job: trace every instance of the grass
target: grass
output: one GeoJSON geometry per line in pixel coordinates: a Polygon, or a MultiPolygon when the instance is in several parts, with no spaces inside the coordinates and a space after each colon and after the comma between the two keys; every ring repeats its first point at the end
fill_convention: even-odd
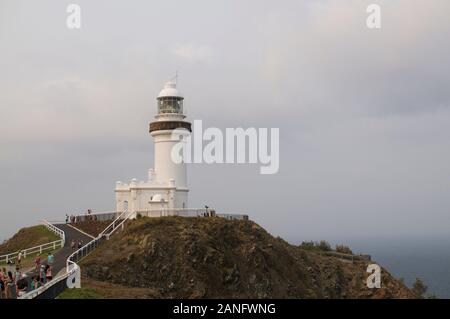
{"type": "MultiPolygon", "coordinates": [[[[41,254],[37,253],[29,255],[28,254],[26,258],[22,258],[21,264],[21,268],[22,270],[26,270],[35,266],[34,262],[36,257],[40,255],[42,261],[47,258],[48,254],[48,253],[52,253],[54,255],[57,251],[61,249],[62,248],[58,248],[54,250],[49,250],[45,251],[41,254]]],[[[7,267],[11,266],[4,263],[0,263],[0,267],[7,267]]],[[[15,267],[15,264],[12,266],[15,267]]]]}
{"type": "Polygon", "coordinates": [[[56,298],[58,299],[101,299],[103,298],[96,290],[88,288],[79,288],[77,289],[67,289],[61,294],[56,298]]]}
{"type": "MultiPolygon", "coordinates": [[[[59,236],[52,232],[42,225],[38,225],[36,226],[28,227],[20,229],[14,236],[0,245],[0,255],[4,255],[14,253],[21,250],[60,240],[59,236]]],[[[46,259],[49,252],[54,253],[60,249],[59,247],[55,250],[47,250],[40,254],[38,253],[28,254],[26,258],[23,258],[21,264],[21,269],[26,270],[34,267],[34,261],[36,256],[40,255],[42,260],[46,259]]],[[[12,267],[4,263],[0,263],[0,267],[12,267]]]]}
{"type": "Polygon", "coordinates": [[[46,227],[42,225],[37,225],[39,226],[34,226],[20,229],[14,236],[0,245],[0,255],[10,254],[16,252],[20,250],[29,248],[55,241],[60,239],[60,237],[46,228],[46,227]]]}
{"type": "Polygon", "coordinates": [[[93,221],[89,220],[87,221],[79,222],[72,224],[71,225],[78,229],[79,229],[94,237],[98,236],[107,227],[111,224],[112,220],[104,221],[93,221]]]}

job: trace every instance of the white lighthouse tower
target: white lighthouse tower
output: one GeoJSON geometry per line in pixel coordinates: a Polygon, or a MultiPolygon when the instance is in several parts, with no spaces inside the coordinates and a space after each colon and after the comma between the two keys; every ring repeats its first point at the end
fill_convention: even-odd
{"type": "Polygon", "coordinates": [[[181,141],[173,138],[173,132],[177,129],[177,136],[188,136],[191,131],[191,123],[184,121],[185,117],[183,110],[183,105],[184,97],[176,87],[176,82],[166,82],[166,84],[157,97],[157,113],[154,121],[150,123],[150,127],[149,131],[154,140],[154,169],[149,169],[147,181],[138,181],[133,178],[129,184],[117,182],[115,190],[116,198],[116,210],[119,211],[127,210],[136,212],[143,211],[149,211],[157,209],[180,209],[188,207],[188,190],[186,164],[182,162],[178,163],[172,159],[172,147],[181,141]]]}

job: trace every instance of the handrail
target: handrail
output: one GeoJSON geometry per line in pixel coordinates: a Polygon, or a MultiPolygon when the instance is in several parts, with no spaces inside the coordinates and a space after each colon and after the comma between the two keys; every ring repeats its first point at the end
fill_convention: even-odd
{"type": "Polygon", "coordinates": [[[56,234],[60,236],[60,237],[63,241],[63,246],[65,242],[65,235],[64,231],[50,223],[46,220],[41,220],[41,223],[50,230],[54,232],[56,234]]]}
{"type": "Polygon", "coordinates": [[[53,249],[54,251],[58,247],[64,247],[65,241],[65,236],[64,232],[53,225],[42,219],[41,223],[50,230],[57,234],[61,239],[59,240],[43,244],[29,248],[24,249],[8,254],[0,256],[0,262],[4,262],[8,263],[8,261],[12,261],[18,258],[19,253],[22,252],[24,258],[31,254],[37,253],[41,254],[45,251],[53,249]]]}
{"type": "Polygon", "coordinates": [[[106,236],[107,238],[108,239],[117,228],[122,226],[125,221],[131,217],[134,213],[135,212],[129,212],[126,210],[123,212],[110,224],[100,233],[98,237],[102,236],[106,236]],[[111,228],[112,228],[108,234],[107,231],[111,228]],[[120,222],[117,224],[115,223],[120,222]]]}
{"type": "Polygon", "coordinates": [[[31,299],[35,298],[51,287],[57,284],[61,281],[64,280],[77,271],[80,267],[76,262],[89,255],[93,250],[97,248],[100,243],[104,240],[109,238],[113,233],[115,231],[124,224],[124,222],[132,216],[134,212],[130,212],[124,211],[100,234],[95,238],[91,241],[73,253],[67,258],[66,263],[66,273],[54,279],[45,285],[37,289],[27,293],[20,297],[20,299],[31,299]],[[106,231],[112,228],[109,232],[106,231]]]}
{"type": "Polygon", "coordinates": [[[75,217],[75,218],[77,222],[87,220],[94,217],[98,220],[114,220],[117,215],[122,212],[116,211],[110,211],[106,212],[103,212],[87,214],[87,213],[78,214],[74,214],[68,217],[75,217]]]}
{"type": "Polygon", "coordinates": [[[212,216],[221,217],[230,220],[247,220],[249,219],[248,215],[243,214],[225,213],[216,213],[215,209],[203,208],[163,208],[159,209],[153,209],[142,211],[138,211],[135,213],[142,216],[151,217],[163,217],[170,216],[193,217],[214,217],[212,216]]]}
{"type": "Polygon", "coordinates": [[[66,264],[66,272],[70,271],[71,267],[77,264],[75,263],[79,261],[83,258],[89,255],[92,251],[96,249],[101,242],[105,239],[109,239],[112,234],[120,227],[122,226],[127,219],[133,215],[133,212],[124,211],[109,225],[95,238],[85,245],[76,251],[71,254],[67,259],[66,264]]]}
{"type": "Polygon", "coordinates": [[[44,292],[48,289],[52,287],[56,284],[63,280],[65,280],[70,276],[74,274],[78,269],[79,266],[75,265],[70,271],[66,272],[59,276],[48,282],[42,286],[36,289],[26,293],[18,298],[19,299],[33,299],[44,292]]]}

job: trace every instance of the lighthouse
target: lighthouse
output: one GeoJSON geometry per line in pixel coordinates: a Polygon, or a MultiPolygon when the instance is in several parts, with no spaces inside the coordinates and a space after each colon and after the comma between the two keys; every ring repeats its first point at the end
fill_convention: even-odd
{"type": "Polygon", "coordinates": [[[172,158],[172,149],[176,144],[184,142],[186,137],[191,133],[191,123],[185,120],[186,116],[184,112],[184,98],[177,88],[177,84],[173,81],[168,81],[157,97],[157,111],[153,121],[149,124],[149,132],[153,139],[154,143],[154,168],[149,168],[147,180],[143,181],[139,181],[134,178],[128,183],[124,183],[120,181],[116,183],[115,191],[116,203],[116,211],[122,211],[126,210],[135,212],[144,211],[149,211],[161,209],[182,209],[188,207],[188,194],[187,169],[185,163],[176,161],[172,158]]]}

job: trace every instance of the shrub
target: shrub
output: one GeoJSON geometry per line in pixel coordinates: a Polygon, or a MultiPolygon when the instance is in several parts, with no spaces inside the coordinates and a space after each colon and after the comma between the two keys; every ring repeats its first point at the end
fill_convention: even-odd
{"type": "Polygon", "coordinates": [[[329,251],[331,251],[331,247],[329,243],[323,240],[319,242],[308,241],[304,241],[298,246],[301,248],[307,250],[329,251]]]}
{"type": "Polygon", "coordinates": [[[312,241],[303,241],[300,245],[299,247],[304,249],[309,250],[315,249],[315,243],[312,241]]]}
{"type": "Polygon", "coordinates": [[[413,283],[412,288],[413,293],[416,294],[417,297],[422,298],[424,297],[424,295],[428,289],[428,288],[425,284],[420,278],[416,278],[416,281],[413,283]]]}
{"type": "Polygon", "coordinates": [[[336,245],[336,249],[335,247],[336,252],[337,252],[345,254],[353,254],[352,250],[347,246],[343,245],[336,245]]]}
{"type": "Polygon", "coordinates": [[[330,251],[332,250],[330,244],[326,241],[322,240],[322,242],[321,240],[318,246],[318,249],[324,251],[330,251]]]}

